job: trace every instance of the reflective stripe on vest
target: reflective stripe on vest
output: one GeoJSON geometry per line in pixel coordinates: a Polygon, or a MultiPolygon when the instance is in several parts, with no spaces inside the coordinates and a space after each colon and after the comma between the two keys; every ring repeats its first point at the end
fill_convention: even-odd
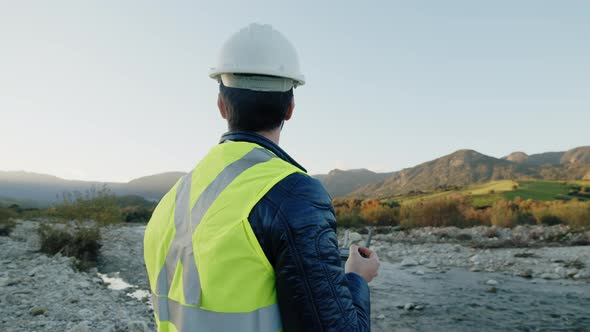
{"type": "Polygon", "coordinates": [[[282,327],[279,309],[277,304],[265,307],[252,312],[242,313],[225,313],[209,311],[196,307],[182,305],[176,301],[163,297],[152,295],[153,306],[154,310],[158,315],[159,321],[171,321],[179,331],[197,331],[201,332],[232,331],[254,332],[279,331],[282,327]]]}
{"type": "Polygon", "coordinates": [[[155,294],[152,294],[154,311],[159,323],[166,322],[171,322],[178,331],[277,331],[281,329],[280,313],[276,303],[247,312],[219,312],[201,308],[201,282],[193,250],[195,246],[193,234],[211,206],[225,189],[239,176],[245,171],[258,164],[264,163],[276,157],[266,149],[255,147],[240,158],[226,166],[202,192],[191,209],[190,205],[191,189],[193,176],[192,172],[184,176],[177,185],[174,203],[174,220],[175,234],[166,254],[165,261],[155,280],[155,294]],[[174,300],[169,297],[171,291],[179,288],[173,286],[181,274],[183,303],[174,300]],[[181,267],[182,273],[177,276],[181,267]]]}

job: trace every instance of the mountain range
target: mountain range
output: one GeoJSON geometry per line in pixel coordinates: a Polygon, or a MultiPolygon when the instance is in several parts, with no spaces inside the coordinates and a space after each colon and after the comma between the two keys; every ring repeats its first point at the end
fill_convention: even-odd
{"type": "MultiPolygon", "coordinates": [[[[493,180],[530,178],[552,180],[590,180],[590,146],[584,146],[561,152],[551,152],[529,155],[523,152],[514,152],[502,158],[497,158],[485,155],[473,150],[460,150],[445,156],[408,168],[396,172],[378,173],[365,169],[345,170],[333,170],[326,174],[314,175],[326,188],[333,197],[385,198],[414,191],[423,191],[446,186],[462,186],[488,182],[493,180]]],[[[180,172],[162,173],[135,179],[126,183],[109,183],[69,180],[65,180],[54,176],[20,171],[0,171],[0,198],[40,202],[47,204],[60,200],[62,193],[76,191],[83,192],[93,186],[101,186],[105,185],[118,195],[138,195],[153,201],[158,201],[184,173],[180,172]]]]}

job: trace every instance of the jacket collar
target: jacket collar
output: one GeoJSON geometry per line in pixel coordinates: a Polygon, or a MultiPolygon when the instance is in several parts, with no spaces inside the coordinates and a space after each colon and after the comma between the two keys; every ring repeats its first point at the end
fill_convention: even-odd
{"type": "Polygon", "coordinates": [[[228,141],[242,141],[257,144],[273,152],[276,156],[285,161],[297,167],[306,173],[308,171],[298,163],[276,144],[267,138],[258,134],[250,132],[235,131],[233,132],[228,132],[222,135],[219,144],[224,143],[228,141]]]}

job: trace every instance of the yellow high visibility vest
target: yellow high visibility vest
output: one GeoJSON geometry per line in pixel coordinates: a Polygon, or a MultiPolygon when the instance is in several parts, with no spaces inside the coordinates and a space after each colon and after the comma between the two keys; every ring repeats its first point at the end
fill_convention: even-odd
{"type": "Polygon", "coordinates": [[[214,147],[193,171],[181,178],[162,199],[156,208],[146,228],[144,239],[144,257],[152,295],[153,305],[158,331],[253,331],[271,332],[280,331],[282,327],[277,303],[274,271],[251,228],[248,217],[255,204],[277,183],[290,174],[303,171],[256,144],[245,142],[227,142],[214,147]]]}

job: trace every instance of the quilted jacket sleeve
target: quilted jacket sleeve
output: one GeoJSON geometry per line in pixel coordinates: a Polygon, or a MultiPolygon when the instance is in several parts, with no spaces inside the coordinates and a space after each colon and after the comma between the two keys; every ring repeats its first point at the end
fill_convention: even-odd
{"type": "Polygon", "coordinates": [[[317,180],[302,174],[293,174],[280,182],[257,204],[251,213],[249,219],[253,229],[267,257],[275,269],[278,298],[284,331],[370,331],[370,304],[369,289],[365,280],[353,273],[345,274],[339,254],[334,213],[330,197],[323,187],[317,180]]]}

